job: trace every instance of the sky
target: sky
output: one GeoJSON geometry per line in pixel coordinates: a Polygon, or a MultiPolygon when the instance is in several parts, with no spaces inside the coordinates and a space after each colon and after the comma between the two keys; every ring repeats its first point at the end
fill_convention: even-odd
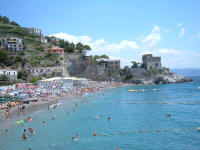
{"type": "Polygon", "coordinates": [[[11,21],[15,21],[24,27],[34,27],[42,29],[45,36],[52,35],[75,43],[80,42],[90,45],[92,49],[87,55],[98,55],[107,54],[112,60],[121,59],[121,67],[126,65],[130,66],[132,61],[142,62],[141,61],[142,54],[151,53],[156,56],[161,56],[163,66],[173,68],[200,68],[200,8],[199,10],[200,1],[196,0],[113,0],[38,0],[14,0],[10,1],[0,0],[0,15],[9,17],[11,21]]]}

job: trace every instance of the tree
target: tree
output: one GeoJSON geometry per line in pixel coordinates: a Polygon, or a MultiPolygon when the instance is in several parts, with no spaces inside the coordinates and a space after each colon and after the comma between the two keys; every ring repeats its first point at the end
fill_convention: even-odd
{"type": "Polygon", "coordinates": [[[133,68],[138,68],[138,65],[141,63],[138,63],[135,61],[131,61],[133,68]]]}
{"type": "Polygon", "coordinates": [[[104,59],[108,59],[110,58],[106,55],[104,54],[100,56],[100,58],[104,59]]]}
{"type": "Polygon", "coordinates": [[[67,52],[72,53],[74,52],[75,48],[75,44],[74,43],[70,43],[68,47],[66,49],[67,52]]]}
{"type": "Polygon", "coordinates": [[[7,54],[3,51],[0,51],[0,64],[3,63],[1,64],[6,64],[8,59],[8,58],[7,54]]]}
{"type": "Polygon", "coordinates": [[[20,79],[24,80],[25,82],[27,79],[27,77],[28,75],[26,71],[19,71],[17,75],[17,78],[20,79]]]}
{"type": "Polygon", "coordinates": [[[0,77],[0,81],[9,81],[10,80],[8,76],[6,75],[1,75],[0,77]]]}
{"type": "Polygon", "coordinates": [[[12,25],[17,26],[19,27],[19,23],[18,25],[17,23],[13,21],[9,23],[12,25]]]}
{"type": "Polygon", "coordinates": [[[80,53],[82,53],[84,49],[84,45],[81,43],[79,41],[76,45],[76,49],[79,50],[80,53]]]}
{"type": "Polygon", "coordinates": [[[124,79],[124,80],[128,80],[132,78],[134,76],[131,74],[127,74],[124,79]]]}
{"type": "Polygon", "coordinates": [[[4,17],[1,18],[3,19],[1,19],[3,23],[9,23],[9,17],[8,19],[5,15],[4,17]]]}
{"type": "Polygon", "coordinates": [[[36,84],[37,80],[37,77],[33,76],[30,78],[30,83],[35,84],[36,84]]]}
{"type": "Polygon", "coordinates": [[[82,53],[85,57],[87,53],[87,51],[91,50],[90,46],[88,45],[84,45],[84,48],[82,52],[82,53]]]}

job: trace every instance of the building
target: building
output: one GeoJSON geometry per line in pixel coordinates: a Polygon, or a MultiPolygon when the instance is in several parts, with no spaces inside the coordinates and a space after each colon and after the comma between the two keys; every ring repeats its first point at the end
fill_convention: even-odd
{"type": "Polygon", "coordinates": [[[26,69],[29,74],[36,76],[40,75],[44,75],[47,74],[45,75],[52,74],[54,71],[55,73],[58,72],[63,73],[63,68],[61,67],[36,67],[32,68],[28,68],[26,69]]]}
{"type": "Polygon", "coordinates": [[[5,46],[7,50],[10,51],[21,51],[25,48],[24,47],[23,39],[15,37],[10,37],[6,39],[5,38],[4,44],[4,48],[5,46]]]}
{"type": "Polygon", "coordinates": [[[145,69],[145,70],[149,70],[153,69],[154,70],[161,69],[162,67],[161,61],[161,57],[155,57],[151,55],[153,54],[147,54],[142,56],[143,65],[145,69]]]}
{"type": "Polygon", "coordinates": [[[54,47],[53,47],[47,50],[47,53],[55,54],[57,57],[64,57],[64,48],[60,48],[56,46],[54,47]]]}
{"type": "Polygon", "coordinates": [[[15,80],[17,79],[17,70],[7,69],[0,69],[0,75],[7,75],[10,79],[15,80]]]}
{"type": "Polygon", "coordinates": [[[27,32],[32,35],[35,36],[42,36],[43,34],[41,29],[33,28],[27,28],[27,32]]]}
{"type": "Polygon", "coordinates": [[[98,64],[109,70],[120,70],[120,60],[102,60],[98,62],[98,64]]]}
{"type": "Polygon", "coordinates": [[[45,37],[41,37],[40,41],[43,43],[47,43],[47,39],[45,37]]]}
{"type": "Polygon", "coordinates": [[[57,38],[53,36],[50,37],[50,42],[55,44],[59,44],[59,38],[57,38]]]}

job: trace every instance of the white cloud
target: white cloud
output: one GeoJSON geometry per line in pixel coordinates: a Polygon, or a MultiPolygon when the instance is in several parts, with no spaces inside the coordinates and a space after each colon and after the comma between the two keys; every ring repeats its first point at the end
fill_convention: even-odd
{"type": "Polygon", "coordinates": [[[144,37],[142,41],[143,49],[147,49],[153,46],[158,43],[161,39],[160,29],[156,24],[153,29],[152,30],[152,31],[149,35],[145,36],[144,37]]]}
{"type": "Polygon", "coordinates": [[[176,26],[181,27],[183,26],[183,22],[181,22],[176,26]]]}
{"type": "Polygon", "coordinates": [[[185,29],[183,28],[182,27],[179,33],[179,37],[183,37],[185,33],[185,29]]]}
{"type": "Polygon", "coordinates": [[[61,32],[62,33],[53,34],[48,36],[54,36],[58,38],[66,40],[70,42],[76,43],[81,42],[85,44],[91,43],[92,39],[92,38],[86,35],[82,36],[76,36],[61,32]]]}
{"type": "Polygon", "coordinates": [[[121,50],[129,51],[130,50],[135,50],[139,49],[139,48],[138,44],[134,41],[123,40],[118,43],[110,43],[104,40],[105,39],[93,40],[91,37],[87,36],[76,36],[65,33],[56,33],[58,34],[53,34],[49,36],[54,36],[58,38],[66,40],[70,42],[76,43],[81,42],[81,43],[90,45],[92,49],[95,52],[99,52],[97,53],[102,54],[106,52],[117,52],[121,50]]]}

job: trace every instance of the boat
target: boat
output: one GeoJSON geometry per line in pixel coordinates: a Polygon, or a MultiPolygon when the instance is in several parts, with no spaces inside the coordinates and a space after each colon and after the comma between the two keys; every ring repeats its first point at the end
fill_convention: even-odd
{"type": "Polygon", "coordinates": [[[128,92],[137,92],[137,90],[128,90],[128,92]]]}

